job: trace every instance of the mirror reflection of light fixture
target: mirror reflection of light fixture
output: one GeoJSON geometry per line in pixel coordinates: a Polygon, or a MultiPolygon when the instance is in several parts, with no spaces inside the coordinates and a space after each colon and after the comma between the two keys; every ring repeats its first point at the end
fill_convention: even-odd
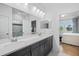
{"type": "Polygon", "coordinates": [[[36,11],[37,8],[34,6],[33,7],[33,11],[36,11]]]}
{"type": "Polygon", "coordinates": [[[46,13],[41,14],[44,16],[45,14],[46,13]]]}
{"type": "Polygon", "coordinates": [[[28,4],[29,3],[25,3],[26,7],[28,4]]]}
{"type": "Polygon", "coordinates": [[[23,7],[24,6],[25,9],[27,7],[28,3],[24,3],[23,7]]]}
{"type": "Polygon", "coordinates": [[[42,15],[43,12],[41,10],[39,14],[42,15]]]}
{"type": "Polygon", "coordinates": [[[39,15],[40,16],[42,17],[46,14],[44,12],[39,9],[36,8],[38,7],[33,6],[32,9],[32,11],[39,15]]]}
{"type": "Polygon", "coordinates": [[[40,11],[40,15],[42,18],[45,14],[43,11],[40,11]]]}
{"type": "Polygon", "coordinates": [[[61,17],[65,17],[64,13],[62,16],[61,14],[61,17]]]}
{"type": "Polygon", "coordinates": [[[37,13],[41,12],[39,11],[41,10],[37,9],[37,13]]]}

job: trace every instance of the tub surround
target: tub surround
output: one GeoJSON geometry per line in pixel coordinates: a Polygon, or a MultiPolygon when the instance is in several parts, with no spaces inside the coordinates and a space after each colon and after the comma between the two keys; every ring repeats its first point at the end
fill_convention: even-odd
{"type": "Polygon", "coordinates": [[[65,43],[73,45],[79,46],[79,34],[77,33],[63,33],[63,35],[62,42],[65,43]]]}
{"type": "Polygon", "coordinates": [[[1,44],[0,45],[0,55],[6,55],[11,53],[15,51],[28,46],[40,41],[45,39],[46,38],[50,36],[52,36],[52,34],[43,34],[39,36],[40,35],[34,34],[29,34],[31,35],[26,35],[26,38],[25,36],[20,38],[16,38],[19,39],[15,42],[10,42],[12,41],[8,42],[5,43],[1,44]]]}

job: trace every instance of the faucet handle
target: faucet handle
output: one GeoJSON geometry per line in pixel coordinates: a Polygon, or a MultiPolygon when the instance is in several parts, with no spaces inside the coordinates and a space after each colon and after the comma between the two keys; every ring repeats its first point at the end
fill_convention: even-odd
{"type": "Polygon", "coordinates": [[[40,35],[41,35],[41,33],[37,34],[40,35]]]}
{"type": "Polygon", "coordinates": [[[9,35],[9,33],[6,33],[6,35],[9,35]]]}
{"type": "Polygon", "coordinates": [[[10,41],[15,42],[17,41],[17,38],[14,38],[10,41]]]}

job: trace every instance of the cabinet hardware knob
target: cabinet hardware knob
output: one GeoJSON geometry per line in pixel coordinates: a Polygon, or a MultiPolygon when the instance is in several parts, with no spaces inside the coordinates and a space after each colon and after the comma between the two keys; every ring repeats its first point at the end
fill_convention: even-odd
{"type": "Polygon", "coordinates": [[[6,33],[6,35],[9,35],[9,33],[6,33]]]}

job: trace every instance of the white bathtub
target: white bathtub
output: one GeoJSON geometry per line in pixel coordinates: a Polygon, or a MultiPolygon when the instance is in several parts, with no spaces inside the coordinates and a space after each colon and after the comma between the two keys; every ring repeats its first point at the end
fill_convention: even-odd
{"type": "Polygon", "coordinates": [[[77,33],[63,33],[63,37],[62,35],[63,39],[62,37],[62,42],[65,43],[74,45],[79,46],[79,34],[77,33]]]}

